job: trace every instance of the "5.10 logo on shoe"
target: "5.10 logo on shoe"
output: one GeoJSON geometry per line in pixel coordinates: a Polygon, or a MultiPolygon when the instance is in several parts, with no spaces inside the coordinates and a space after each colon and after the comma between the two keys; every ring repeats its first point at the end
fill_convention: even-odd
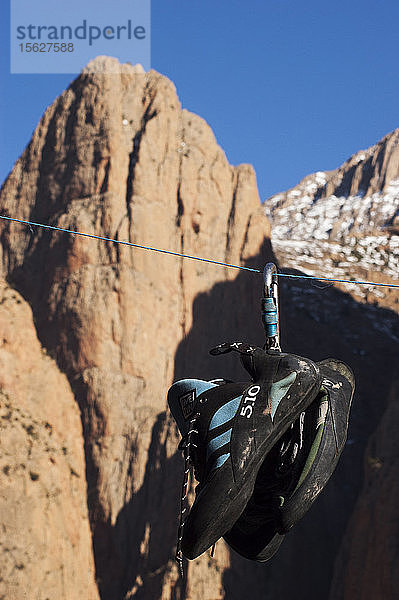
{"type": "Polygon", "coordinates": [[[252,417],[254,404],[256,400],[257,395],[261,389],[259,385],[252,385],[247,391],[243,401],[243,405],[241,408],[240,415],[244,417],[248,418],[252,417]]]}

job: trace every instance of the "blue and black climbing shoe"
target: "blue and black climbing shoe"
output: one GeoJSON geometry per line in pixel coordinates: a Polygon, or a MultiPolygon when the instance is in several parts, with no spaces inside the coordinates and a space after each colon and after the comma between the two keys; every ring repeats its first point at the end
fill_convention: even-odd
{"type": "Polygon", "coordinates": [[[217,355],[232,351],[239,352],[244,366],[251,375],[252,382],[229,383],[194,380],[182,380],[173,384],[168,393],[169,406],[183,437],[181,444],[185,451],[186,463],[186,473],[182,493],[182,512],[187,489],[187,475],[190,462],[194,465],[195,476],[199,483],[196,489],[196,497],[191,510],[180,526],[178,551],[189,559],[195,559],[231,529],[244,510],[253,494],[258,472],[271,449],[302,412],[306,410],[319,391],[321,383],[319,368],[311,360],[290,354],[265,350],[240,342],[219,345],[210,354],[217,355]]]}
{"type": "Polygon", "coordinates": [[[258,472],[252,495],[241,515],[232,528],[224,537],[228,544],[241,555],[247,558],[263,562],[271,558],[281,544],[285,534],[309,509],[332,475],[345,444],[350,410],[354,389],[354,378],[350,369],[342,362],[332,359],[328,359],[317,364],[322,376],[321,387],[315,399],[311,404],[288,429],[267,455],[258,472]]]}

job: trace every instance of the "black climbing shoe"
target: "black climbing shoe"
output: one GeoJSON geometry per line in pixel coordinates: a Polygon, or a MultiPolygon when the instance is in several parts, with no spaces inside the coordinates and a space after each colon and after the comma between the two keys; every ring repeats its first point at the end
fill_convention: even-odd
{"type": "MultiPolygon", "coordinates": [[[[253,493],[259,469],[272,448],[285,432],[314,399],[320,388],[321,378],[318,367],[310,360],[290,354],[264,350],[239,342],[231,344],[222,344],[210,352],[214,355],[232,351],[239,352],[244,365],[251,375],[253,382],[219,384],[194,380],[181,380],[172,385],[168,394],[168,403],[182,435],[186,454],[186,470],[190,460],[194,465],[196,478],[199,482],[194,503],[180,531],[182,553],[189,559],[195,559],[231,529],[242,513],[253,493]]],[[[182,495],[186,495],[186,485],[182,495]]]]}
{"type": "Polygon", "coordinates": [[[242,514],[229,532],[224,537],[228,544],[241,555],[247,558],[263,562],[271,558],[280,546],[285,534],[309,509],[330,478],[336,466],[346,440],[350,408],[354,390],[354,377],[349,368],[343,363],[333,359],[328,359],[317,364],[322,376],[321,389],[312,403],[289,428],[268,454],[259,470],[252,495],[242,514]]]}

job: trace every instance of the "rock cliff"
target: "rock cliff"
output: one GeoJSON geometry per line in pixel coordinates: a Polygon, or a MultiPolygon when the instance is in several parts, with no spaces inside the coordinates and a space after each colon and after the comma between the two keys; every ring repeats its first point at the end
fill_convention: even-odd
{"type": "MultiPolygon", "coordinates": [[[[329,598],[333,600],[367,600],[377,598],[396,599],[399,582],[397,532],[398,528],[397,509],[399,500],[398,479],[398,449],[396,430],[398,422],[398,393],[397,380],[399,366],[397,362],[399,293],[397,289],[367,287],[342,284],[340,288],[360,302],[352,305],[355,310],[350,317],[348,297],[339,301],[339,313],[350,318],[345,323],[338,314],[331,322],[352,347],[352,358],[347,361],[355,367],[358,387],[353,411],[348,444],[341,463],[342,481],[351,477],[358,480],[350,493],[348,488],[342,490],[341,499],[358,498],[346,515],[352,513],[336,559],[329,598]],[[375,388],[372,402],[364,386],[373,385],[370,378],[379,377],[381,367],[387,359],[391,363],[386,374],[388,385],[375,388]],[[367,317],[363,323],[356,318],[362,310],[367,317]],[[363,453],[367,431],[372,434],[363,453]],[[388,307],[391,311],[381,311],[378,306],[388,307]],[[380,336],[382,331],[386,333],[384,342],[380,336]],[[377,349],[377,339],[382,342],[377,349]],[[363,335],[366,328],[368,339],[363,335]]],[[[398,283],[399,263],[398,211],[399,207],[399,130],[395,130],[370,149],[357,153],[335,171],[316,173],[305,178],[297,186],[266,201],[265,210],[271,219],[273,247],[282,266],[319,276],[398,283]]],[[[318,298],[326,300],[333,290],[317,290],[302,282],[295,307],[322,323],[338,309],[331,304],[328,312],[318,310],[318,298]]],[[[290,287],[289,302],[293,300],[295,285],[290,287]]]]}
{"type": "Polygon", "coordinates": [[[1,484],[0,507],[1,524],[0,597],[10,599],[34,598],[38,600],[57,598],[83,598],[99,600],[94,578],[94,567],[86,497],[86,485],[82,430],[79,411],[67,379],[37,340],[31,309],[19,294],[3,281],[0,284],[0,434],[0,478],[1,484]]]}
{"type": "MultiPolygon", "coordinates": [[[[220,365],[209,366],[208,347],[246,330],[245,319],[253,324],[261,282],[255,274],[236,282],[237,271],[39,228],[32,232],[21,224],[1,222],[2,274],[31,307],[40,347],[57,363],[74,414],[79,406],[84,436],[75,424],[73,434],[77,444],[84,444],[87,498],[98,589],[102,599],[137,597],[178,597],[207,598],[221,597],[223,571],[229,564],[229,554],[221,547],[208,572],[208,556],[188,567],[185,582],[179,582],[173,558],[177,525],[182,462],[176,448],[178,440],[174,426],[165,412],[167,388],[180,372],[200,376],[204,363],[216,373],[220,365]],[[231,282],[231,296],[223,285],[214,300],[193,307],[195,297],[206,297],[216,286],[231,282]],[[180,341],[186,340],[199,320],[202,325],[175,361],[180,341]]],[[[230,167],[209,126],[201,118],[181,108],[172,82],[157,73],[125,65],[122,73],[112,73],[116,59],[100,58],[78,77],[46,111],[26,149],[3,186],[0,201],[2,214],[80,231],[239,264],[270,259],[269,224],[260,207],[254,171],[249,165],[230,167]]],[[[29,570],[37,572],[37,581],[44,582],[43,565],[35,553],[27,559],[29,570]]],[[[35,472],[41,487],[45,441],[41,441],[35,472]]],[[[32,423],[44,419],[39,396],[31,408],[32,423]]],[[[50,529],[42,546],[47,553],[60,541],[50,529]]],[[[10,402],[18,407],[19,397],[10,376],[10,402]]],[[[63,511],[75,511],[71,497],[63,497],[63,511]]],[[[87,566],[76,556],[76,569],[81,568],[80,577],[87,576],[87,566]]],[[[4,584],[8,592],[19,581],[11,574],[4,584]]],[[[62,403],[62,393],[53,388],[52,403],[62,403]]],[[[16,371],[25,369],[24,358],[17,355],[16,371]]],[[[56,592],[58,598],[73,598],[68,590],[56,592]]],[[[81,458],[74,470],[82,475],[84,470],[81,458]]],[[[36,380],[41,372],[32,367],[32,377],[36,380]]],[[[27,543],[33,547],[36,541],[28,533],[27,543]]],[[[10,482],[14,473],[1,474],[10,482]]],[[[56,596],[43,584],[48,597],[56,596]]],[[[24,597],[21,587],[14,599],[24,597]]]]}
{"type": "Polygon", "coordinates": [[[399,387],[397,379],[392,386],[388,406],[376,432],[369,441],[364,461],[365,479],[361,493],[352,516],[344,542],[338,557],[330,596],[330,600],[358,600],[378,598],[392,600],[398,596],[399,576],[399,526],[398,513],[399,489],[399,443],[397,433],[399,418],[399,387]]]}
{"type": "MultiPolygon", "coordinates": [[[[310,274],[332,276],[343,278],[393,281],[397,278],[399,267],[399,128],[386,136],[378,143],[367,150],[358,152],[335,171],[315,173],[304,178],[297,186],[286,192],[277,194],[265,202],[265,209],[273,224],[273,246],[278,255],[281,249],[284,265],[303,270],[310,274]]],[[[387,289],[374,290],[352,285],[342,288],[353,294],[361,301],[376,301],[380,304],[397,309],[399,300],[397,292],[387,289]]]]}
{"type": "MultiPolygon", "coordinates": [[[[180,376],[241,378],[243,374],[234,357],[210,358],[208,348],[225,340],[241,339],[262,345],[263,335],[259,314],[260,276],[93,239],[0,221],[1,298],[0,303],[0,381],[2,393],[1,479],[3,544],[12,552],[0,556],[0,595],[18,600],[25,598],[28,584],[31,598],[126,600],[201,600],[284,599],[315,600],[328,597],[336,557],[353,508],[360,499],[364,450],[384,411],[393,378],[399,335],[394,296],[384,295],[380,307],[340,289],[317,290],[305,282],[281,282],[282,348],[318,360],[335,354],[354,368],[358,384],[348,444],[336,474],[310,512],[286,539],[276,557],[264,566],[243,560],[218,541],[214,560],[207,554],[185,566],[185,578],[180,581],[174,559],[183,462],[177,449],[178,435],[166,407],[166,388],[180,376]]],[[[181,107],[173,84],[162,75],[103,57],[96,59],[46,111],[31,140],[0,191],[0,214],[111,238],[259,268],[272,258],[269,222],[259,201],[254,170],[248,165],[230,166],[206,122],[181,107]]],[[[389,190],[392,168],[376,182],[372,174],[367,190],[373,195],[389,190]]],[[[287,241],[277,248],[282,265],[302,267],[302,263],[291,264],[291,247],[287,241]]],[[[397,226],[393,213],[388,213],[390,232],[397,226]]],[[[365,187],[360,176],[358,188],[348,186],[353,195],[365,187]]],[[[326,198],[338,191],[338,182],[326,198]]]]}

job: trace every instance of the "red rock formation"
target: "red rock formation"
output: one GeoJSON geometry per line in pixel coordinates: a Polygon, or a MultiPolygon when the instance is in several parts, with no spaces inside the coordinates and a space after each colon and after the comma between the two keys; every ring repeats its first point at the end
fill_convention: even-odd
{"type": "Polygon", "coordinates": [[[79,411],[67,380],[41,346],[37,338],[30,308],[21,296],[2,281],[0,285],[0,440],[0,516],[1,520],[0,597],[15,600],[30,598],[54,598],[66,600],[81,598],[95,600],[99,598],[94,578],[94,565],[86,499],[86,485],[82,430],[79,411]]]}
{"type": "MultiPolygon", "coordinates": [[[[0,263],[3,275],[26,313],[17,328],[12,371],[0,365],[9,411],[16,415],[7,429],[15,454],[28,462],[30,432],[38,430],[39,436],[28,474],[17,471],[19,460],[4,462],[5,500],[9,504],[19,498],[16,515],[33,526],[12,533],[40,550],[24,559],[33,597],[70,598],[95,595],[85,507],[85,484],[68,471],[70,454],[76,457],[72,469],[86,475],[88,510],[99,596],[104,600],[129,599],[228,600],[286,598],[317,600],[328,596],[335,556],[362,482],[360,468],[365,444],[383,410],[395,365],[397,314],[358,302],[335,288],[322,292],[305,284],[287,282],[281,285],[283,348],[318,360],[334,354],[354,367],[358,383],[348,445],[336,474],[308,515],[288,536],[277,556],[266,565],[256,565],[229,553],[223,542],[218,542],[214,561],[207,554],[186,566],[186,577],[180,582],[174,559],[182,464],[177,448],[178,436],[166,409],[166,389],[175,378],[185,376],[242,378],[235,357],[212,358],[207,348],[228,339],[243,339],[262,345],[263,337],[259,316],[260,276],[96,240],[38,228],[32,233],[21,224],[0,222],[0,263]],[[68,587],[62,588],[62,578],[53,574],[50,582],[42,578],[43,555],[55,557],[50,566],[63,564],[70,577],[68,587]],[[38,483],[65,490],[61,502],[48,508],[38,483]],[[20,491],[23,485],[33,493],[40,520],[26,514],[28,506],[20,491]],[[58,469],[48,458],[46,422],[57,432],[53,455],[58,469]],[[35,530],[49,514],[53,523],[39,547],[35,530]],[[79,508],[80,517],[70,523],[63,517],[79,508]],[[23,371],[24,389],[20,391],[17,375],[23,371]],[[42,407],[41,395],[54,400],[42,407]],[[40,347],[52,357],[43,359],[40,347]],[[76,418],[79,407],[82,431],[76,418]],[[26,406],[25,391],[32,393],[26,406]],[[85,465],[80,452],[84,443],[85,465]]],[[[230,166],[205,121],[181,108],[172,82],[158,74],[100,57],[47,109],[30,143],[0,191],[0,212],[10,216],[218,260],[261,267],[271,258],[270,227],[259,202],[254,171],[249,165],[230,166]]],[[[3,577],[4,595],[23,599],[27,581],[16,566],[12,576],[3,577]]],[[[0,339],[11,339],[7,322],[15,307],[8,300],[3,307],[0,339]]],[[[1,572],[11,565],[2,557],[1,572]]],[[[11,533],[3,541],[11,544],[11,533]]]]}
{"type": "MultiPolygon", "coordinates": [[[[208,292],[220,282],[235,282],[237,271],[38,228],[34,234],[19,224],[2,222],[1,227],[3,272],[31,305],[40,341],[66,374],[81,411],[85,446],[88,501],[99,590],[102,598],[120,598],[143,594],[148,598],[169,597],[178,577],[173,559],[180,479],[180,458],[175,455],[177,439],[174,427],[165,416],[166,391],[176,373],[174,358],[180,341],[193,329],[193,299],[208,292]]],[[[260,208],[254,171],[249,165],[230,166],[206,122],[181,108],[172,82],[152,70],[148,74],[126,65],[122,74],[110,73],[116,59],[96,59],[97,73],[85,72],[47,109],[32,139],[3,186],[0,203],[3,214],[94,234],[239,264],[256,257],[263,263],[270,254],[269,225],[260,208]]],[[[192,350],[206,357],[209,345],[227,335],[232,302],[237,316],[257,304],[261,280],[252,275],[234,286],[234,297],[220,297],[220,303],[208,308],[208,320],[201,315],[203,329],[192,350]],[[258,283],[248,295],[250,277],[258,283]]],[[[208,576],[207,556],[188,568],[185,597],[196,597],[201,586],[201,599],[220,597],[222,569],[229,564],[228,552],[220,550],[208,576]]],[[[187,351],[178,368],[196,368],[187,351]]]]}

